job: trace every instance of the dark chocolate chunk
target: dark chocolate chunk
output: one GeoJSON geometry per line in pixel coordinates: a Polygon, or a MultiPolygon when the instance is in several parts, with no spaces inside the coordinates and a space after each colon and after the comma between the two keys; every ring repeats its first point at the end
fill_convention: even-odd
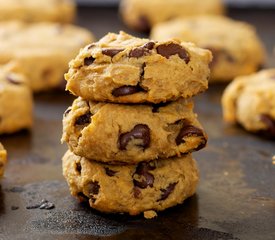
{"type": "Polygon", "coordinates": [[[151,25],[147,17],[145,16],[140,16],[138,20],[138,24],[136,25],[136,29],[137,31],[148,32],[150,31],[151,25]]]}
{"type": "Polygon", "coordinates": [[[151,41],[147,43],[140,47],[137,47],[131,50],[129,54],[129,57],[133,57],[138,58],[144,56],[148,54],[150,50],[152,50],[155,44],[155,43],[151,41]]]}
{"type": "Polygon", "coordinates": [[[167,199],[167,198],[173,191],[178,182],[173,183],[169,184],[167,188],[165,189],[161,189],[161,191],[162,193],[160,197],[157,201],[162,201],[166,199],[167,199]]]}
{"type": "Polygon", "coordinates": [[[94,59],[91,55],[91,57],[85,58],[84,61],[84,65],[87,66],[91,65],[95,60],[95,57],[94,59]]]}
{"type": "Polygon", "coordinates": [[[23,83],[19,81],[11,75],[10,74],[6,76],[6,78],[11,84],[18,85],[22,84],[23,83]]]}
{"type": "Polygon", "coordinates": [[[142,147],[144,149],[148,148],[150,144],[150,129],[147,125],[143,124],[138,124],[129,132],[121,134],[119,137],[119,149],[122,150],[126,150],[126,148],[129,142],[133,139],[140,139],[143,141],[138,146],[142,147]]]}
{"type": "Polygon", "coordinates": [[[91,118],[92,114],[90,113],[91,112],[87,113],[78,117],[75,121],[75,125],[82,125],[89,124],[91,122],[91,118]]]}
{"type": "Polygon", "coordinates": [[[154,176],[148,171],[153,170],[156,168],[154,164],[154,162],[140,162],[137,166],[136,170],[133,176],[134,178],[135,176],[136,175],[141,176],[141,180],[133,179],[134,186],[144,189],[148,187],[148,186],[153,187],[154,180],[154,176]]]}
{"type": "Polygon", "coordinates": [[[102,53],[105,55],[112,57],[113,57],[120,52],[124,50],[125,49],[102,49],[102,53]]]}
{"type": "Polygon", "coordinates": [[[116,97],[129,95],[139,92],[143,91],[143,89],[139,86],[124,86],[117,88],[112,91],[112,95],[116,97]]]}
{"type": "Polygon", "coordinates": [[[169,43],[171,44],[165,45],[166,44],[160,45],[157,48],[158,55],[159,54],[169,59],[170,56],[178,54],[178,56],[182,59],[187,63],[190,61],[190,57],[189,54],[181,45],[173,43],[169,43]]]}
{"type": "Polygon", "coordinates": [[[90,183],[89,181],[88,187],[88,191],[90,195],[97,195],[99,192],[100,186],[98,182],[99,181],[91,181],[90,183]]]}
{"type": "Polygon", "coordinates": [[[185,142],[183,138],[187,136],[204,136],[203,131],[200,129],[196,127],[191,125],[188,122],[187,124],[183,123],[183,125],[177,137],[176,138],[176,144],[179,145],[180,145],[180,144],[185,142]]]}
{"type": "Polygon", "coordinates": [[[79,173],[81,173],[82,167],[80,162],[76,162],[75,165],[76,163],[75,168],[76,166],[76,171],[79,173]]]}
{"type": "Polygon", "coordinates": [[[111,177],[116,176],[114,175],[118,172],[110,169],[111,168],[106,167],[104,168],[107,175],[111,177]]]}
{"type": "Polygon", "coordinates": [[[262,114],[260,115],[260,119],[267,127],[268,128],[264,131],[262,132],[268,137],[275,137],[275,119],[274,119],[268,114],[262,114]]]}

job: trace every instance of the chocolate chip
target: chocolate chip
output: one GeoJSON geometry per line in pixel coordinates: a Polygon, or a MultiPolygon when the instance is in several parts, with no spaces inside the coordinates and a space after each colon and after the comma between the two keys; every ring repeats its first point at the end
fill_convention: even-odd
{"type": "Polygon", "coordinates": [[[71,111],[72,110],[70,106],[64,113],[65,118],[71,111]]]}
{"type": "Polygon", "coordinates": [[[99,192],[100,187],[98,181],[92,181],[88,183],[88,191],[90,195],[97,195],[99,192]]]}
{"type": "Polygon", "coordinates": [[[167,45],[166,44],[160,45],[157,48],[157,53],[169,59],[170,56],[178,54],[178,56],[186,62],[186,64],[190,61],[190,57],[189,54],[181,45],[173,43],[171,43],[167,45]]]}
{"type": "Polygon", "coordinates": [[[104,170],[105,168],[105,172],[108,176],[112,177],[116,175],[115,174],[118,172],[110,169],[111,168],[105,167],[104,170]]]}
{"type": "Polygon", "coordinates": [[[84,65],[87,66],[91,65],[95,60],[95,57],[94,59],[91,55],[91,57],[85,58],[84,61],[84,65]]]}
{"type": "Polygon", "coordinates": [[[10,74],[6,76],[6,78],[11,84],[18,85],[22,84],[23,83],[19,81],[11,75],[10,74]]]}
{"type": "Polygon", "coordinates": [[[108,56],[113,57],[120,52],[124,50],[125,49],[103,49],[102,52],[103,54],[108,56]]]}
{"type": "Polygon", "coordinates": [[[200,129],[194,126],[193,126],[186,122],[184,122],[182,128],[181,128],[179,133],[177,137],[176,138],[176,144],[179,145],[185,142],[183,138],[189,136],[187,137],[194,136],[204,136],[203,131],[200,129]]]}
{"type": "Polygon", "coordinates": [[[167,188],[165,189],[160,189],[162,193],[160,197],[157,201],[162,201],[166,199],[167,199],[167,197],[171,194],[178,182],[173,183],[169,184],[167,188]]]}
{"type": "Polygon", "coordinates": [[[91,118],[92,114],[90,113],[91,112],[87,113],[78,117],[75,121],[75,125],[82,125],[89,124],[91,122],[91,118]]]}
{"type": "Polygon", "coordinates": [[[166,102],[164,103],[152,104],[152,112],[154,113],[158,113],[159,112],[159,108],[167,106],[169,103],[170,102],[166,102]]]}
{"type": "Polygon", "coordinates": [[[147,43],[140,47],[135,48],[130,51],[129,56],[129,57],[133,57],[138,58],[144,56],[148,54],[150,50],[152,50],[155,44],[155,43],[151,41],[147,43]]]}
{"type": "Polygon", "coordinates": [[[76,162],[75,165],[76,163],[75,167],[77,172],[80,173],[81,173],[82,167],[80,162],[76,162]]]}
{"type": "Polygon", "coordinates": [[[122,96],[131,95],[135,93],[143,91],[143,89],[139,86],[123,86],[118,88],[117,88],[112,91],[112,95],[116,97],[122,96]]]}
{"type": "Polygon", "coordinates": [[[267,129],[264,131],[262,132],[268,137],[275,137],[275,119],[274,119],[268,114],[261,114],[260,116],[260,120],[266,125],[267,129]]]}
{"type": "Polygon", "coordinates": [[[156,168],[154,164],[154,162],[140,162],[137,166],[136,170],[133,176],[133,180],[134,186],[144,189],[148,187],[148,186],[153,187],[154,180],[154,176],[148,171],[153,170],[156,168]]]}
{"type": "Polygon", "coordinates": [[[136,146],[138,146],[142,147],[144,149],[148,148],[150,144],[150,128],[146,125],[142,124],[138,124],[129,132],[121,134],[119,137],[119,149],[122,150],[126,150],[126,148],[129,142],[133,139],[141,139],[142,141],[143,142],[136,146]]]}
{"type": "Polygon", "coordinates": [[[145,16],[140,16],[138,20],[138,22],[136,26],[136,29],[137,31],[148,32],[150,31],[151,25],[147,17],[145,16]]]}

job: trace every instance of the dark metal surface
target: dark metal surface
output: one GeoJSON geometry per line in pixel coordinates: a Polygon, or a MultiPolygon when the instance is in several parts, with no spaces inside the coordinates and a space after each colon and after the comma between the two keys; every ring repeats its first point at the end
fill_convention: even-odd
{"type": "MultiPolygon", "coordinates": [[[[79,204],[70,194],[61,172],[61,158],[66,149],[65,145],[60,145],[62,112],[71,104],[73,97],[61,92],[56,92],[35,96],[35,109],[34,113],[35,125],[32,132],[22,132],[9,136],[0,136],[0,140],[6,146],[9,156],[9,162],[5,177],[2,181],[0,191],[0,239],[55,239],[59,240],[68,239],[171,239],[217,240],[242,239],[246,240],[258,239],[271,240],[275,239],[275,165],[272,165],[272,156],[275,152],[275,142],[269,141],[250,134],[237,127],[225,125],[222,121],[220,99],[224,86],[211,86],[207,92],[196,97],[196,111],[209,136],[209,142],[208,147],[195,155],[199,165],[201,176],[200,184],[196,195],[189,199],[183,204],[160,213],[158,218],[151,220],[145,220],[141,217],[130,217],[123,215],[105,215],[92,210],[86,205],[79,204]],[[46,199],[55,204],[55,208],[51,210],[31,209],[25,207],[39,203],[42,199],[46,199]]],[[[269,66],[275,66],[274,56],[270,55],[275,41],[275,12],[268,10],[257,11],[251,10],[230,10],[229,14],[238,19],[243,19],[255,24],[269,51],[269,66]]],[[[116,9],[80,9],[79,24],[92,29],[99,38],[108,31],[126,30],[117,19],[116,9]]]]}

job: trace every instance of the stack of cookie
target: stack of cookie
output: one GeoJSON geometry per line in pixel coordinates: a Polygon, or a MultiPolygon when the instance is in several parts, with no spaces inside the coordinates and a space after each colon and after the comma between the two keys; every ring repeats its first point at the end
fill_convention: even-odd
{"type": "Polygon", "coordinates": [[[198,180],[198,172],[195,162],[190,153],[205,147],[207,137],[193,111],[193,102],[189,98],[207,89],[209,74],[209,64],[212,58],[211,52],[196,47],[190,43],[182,43],[176,40],[154,42],[147,39],[135,38],[120,31],[119,35],[110,33],[97,42],[85,47],[70,64],[70,71],[64,76],[67,80],[67,89],[78,97],[64,115],[62,141],[67,142],[70,149],[63,158],[63,173],[68,182],[72,194],[82,200],[89,200],[91,207],[104,212],[124,212],[134,215],[144,212],[145,217],[150,218],[155,216],[155,211],[162,210],[180,203],[188,197],[194,194],[198,180]]]}

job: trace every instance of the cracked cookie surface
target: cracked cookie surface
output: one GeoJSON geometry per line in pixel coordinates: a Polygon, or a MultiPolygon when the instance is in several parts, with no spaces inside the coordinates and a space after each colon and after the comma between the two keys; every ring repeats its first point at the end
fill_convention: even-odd
{"type": "Polygon", "coordinates": [[[250,75],[237,77],[225,90],[222,99],[224,121],[231,123],[239,123],[248,131],[261,133],[275,140],[275,69],[269,69],[267,70],[263,70],[257,73],[250,75]]]}
{"type": "Polygon", "coordinates": [[[256,32],[256,29],[250,24],[234,20],[221,16],[199,16],[186,19],[182,18],[177,19],[155,25],[151,32],[151,38],[155,40],[163,40],[173,38],[177,38],[186,41],[194,42],[197,46],[211,50],[213,55],[213,62],[210,64],[211,72],[210,82],[230,81],[237,76],[253,73],[258,70],[265,61],[265,51],[262,43],[256,32]]]}
{"type": "Polygon", "coordinates": [[[193,103],[183,99],[171,103],[150,105],[133,105],[91,102],[79,98],[74,101],[72,106],[65,112],[63,122],[63,134],[62,141],[67,142],[71,150],[77,155],[102,162],[117,163],[121,162],[128,163],[136,163],[142,161],[148,161],[159,158],[164,158],[194,151],[201,149],[206,145],[207,137],[198,120],[196,114],[193,113],[193,103]]]}
{"type": "Polygon", "coordinates": [[[67,90],[71,91],[73,94],[89,100],[105,102],[130,103],[138,103],[147,102],[156,103],[174,100],[180,97],[188,98],[206,90],[208,86],[208,80],[210,71],[208,66],[212,59],[211,51],[201,49],[190,43],[186,43],[175,40],[163,41],[152,41],[148,39],[144,39],[136,38],[121,31],[119,34],[110,33],[97,42],[89,45],[82,49],[77,57],[70,62],[70,67],[69,71],[65,76],[67,83],[67,90]]]}
{"type": "Polygon", "coordinates": [[[178,158],[156,160],[149,162],[142,162],[136,165],[112,165],[104,164],[89,160],[75,155],[71,152],[67,151],[63,158],[63,173],[68,183],[72,195],[76,197],[81,201],[88,200],[91,207],[100,211],[111,213],[128,213],[131,215],[136,215],[143,212],[159,211],[181,203],[187,198],[191,196],[195,193],[197,183],[199,178],[196,163],[190,155],[178,158]]]}
{"type": "Polygon", "coordinates": [[[7,153],[2,144],[0,142],[0,177],[1,179],[4,174],[5,164],[6,166],[7,160],[7,153]]]}
{"type": "Polygon", "coordinates": [[[10,64],[0,67],[0,134],[7,133],[13,133],[19,130],[24,129],[28,129],[32,127],[33,120],[32,119],[32,113],[33,103],[32,94],[25,76],[14,72],[13,69],[16,65],[10,64]]]}

